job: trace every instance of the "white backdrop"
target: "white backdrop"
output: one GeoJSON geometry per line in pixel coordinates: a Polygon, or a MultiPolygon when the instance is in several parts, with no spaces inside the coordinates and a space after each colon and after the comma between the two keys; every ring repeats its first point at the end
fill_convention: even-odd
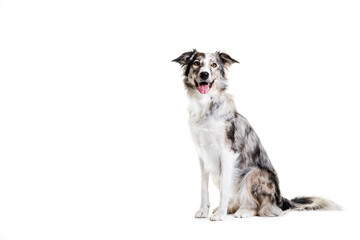
{"type": "MultiPolygon", "coordinates": [[[[299,239],[320,237],[324,239],[338,238],[359,239],[358,227],[359,173],[359,128],[360,5],[358,1],[134,1],[87,1],[83,0],[43,1],[1,0],[0,5],[0,239],[196,239],[235,239],[256,238],[299,239]],[[192,218],[200,203],[199,166],[187,125],[187,100],[183,86],[180,67],[170,60],[193,48],[206,52],[225,51],[241,63],[230,67],[229,79],[239,112],[249,120],[260,137],[280,177],[282,193],[287,198],[303,195],[318,195],[332,199],[344,207],[343,212],[294,212],[279,218],[234,219],[231,215],[226,222],[213,222],[192,218]]],[[[218,199],[217,191],[211,186],[211,206],[216,207],[218,199]]]]}

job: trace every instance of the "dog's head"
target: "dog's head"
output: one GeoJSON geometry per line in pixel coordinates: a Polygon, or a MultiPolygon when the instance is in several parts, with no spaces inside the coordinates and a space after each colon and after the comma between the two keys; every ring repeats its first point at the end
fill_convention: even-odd
{"type": "Polygon", "coordinates": [[[198,92],[202,94],[207,94],[211,92],[222,91],[226,90],[227,82],[225,72],[228,67],[234,63],[239,63],[235,59],[231,58],[228,54],[220,52],[210,53],[205,54],[205,53],[198,52],[194,49],[193,51],[184,53],[172,61],[179,63],[183,68],[184,80],[185,86],[188,91],[194,91],[198,92]]]}

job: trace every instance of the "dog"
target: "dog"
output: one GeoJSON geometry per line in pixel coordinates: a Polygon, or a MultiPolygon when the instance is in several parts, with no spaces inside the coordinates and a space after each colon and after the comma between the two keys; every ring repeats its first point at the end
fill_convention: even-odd
{"type": "Polygon", "coordinates": [[[289,200],[283,197],[280,192],[278,176],[268,156],[257,135],[245,117],[238,113],[231,95],[227,93],[228,80],[226,74],[229,67],[237,61],[224,52],[206,53],[199,52],[195,50],[186,52],[172,61],[180,64],[183,69],[184,85],[190,100],[189,107],[189,125],[200,163],[201,173],[201,202],[199,210],[195,214],[195,218],[208,218],[210,205],[208,188],[209,174],[220,193],[220,203],[209,218],[212,221],[220,221],[225,219],[228,214],[234,214],[234,217],[241,218],[256,216],[278,216],[289,210],[340,210],[340,206],[329,200],[318,197],[299,197],[289,200]]]}

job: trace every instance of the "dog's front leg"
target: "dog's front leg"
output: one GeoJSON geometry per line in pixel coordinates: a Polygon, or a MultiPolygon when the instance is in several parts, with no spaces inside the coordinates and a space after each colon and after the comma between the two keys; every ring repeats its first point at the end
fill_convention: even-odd
{"type": "Polygon", "coordinates": [[[200,158],[201,177],[201,200],[200,209],[196,212],[195,217],[196,218],[207,218],[208,216],[210,206],[209,197],[208,187],[209,177],[209,173],[204,169],[204,165],[201,159],[200,158]]]}
{"type": "Polygon", "coordinates": [[[228,206],[230,197],[232,182],[233,163],[233,159],[226,154],[221,157],[220,162],[221,166],[220,187],[220,202],[218,207],[214,214],[210,216],[210,220],[213,221],[220,221],[225,220],[227,213],[228,206]]]}

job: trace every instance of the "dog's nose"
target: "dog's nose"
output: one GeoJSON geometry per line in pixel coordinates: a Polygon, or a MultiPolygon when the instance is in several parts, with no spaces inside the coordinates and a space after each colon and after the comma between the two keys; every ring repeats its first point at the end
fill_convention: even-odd
{"type": "Polygon", "coordinates": [[[209,73],[207,72],[201,72],[200,74],[200,78],[204,80],[207,80],[209,76],[209,73]]]}

